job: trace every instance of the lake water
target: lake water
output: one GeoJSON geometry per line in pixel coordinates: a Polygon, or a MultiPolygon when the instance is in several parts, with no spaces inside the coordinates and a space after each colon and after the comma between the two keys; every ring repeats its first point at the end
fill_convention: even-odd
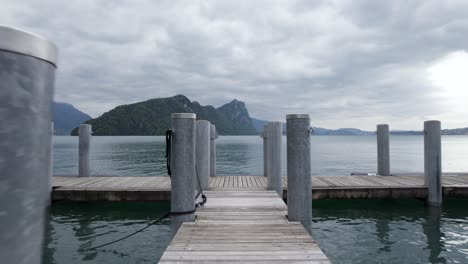
{"type": "MultiPolygon", "coordinates": [[[[313,234],[316,241],[333,263],[468,263],[468,199],[446,199],[441,211],[429,210],[422,201],[412,200],[343,200],[313,201],[313,234]]],[[[127,235],[143,227],[169,210],[169,203],[113,202],[59,202],[52,205],[46,240],[44,263],[113,263],[156,263],[164,251],[170,240],[169,220],[165,220],[128,239],[97,250],[87,249],[127,235]]],[[[165,175],[164,137],[94,137],[92,144],[92,167],[94,175],[165,175]]],[[[354,171],[376,172],[376,149],[375,136],[316,136],[312,138],[312,170],[315,175],[343,175],[354,171]]],[[[220,137],[217,143],[217,173],[234,175],[251,174],[261,175],[263,171],[262,140],[258,137],[220,137]]],[[[393,173],[423,172],[423,138],[419,136],[391,136],[391,164],[393,173]]],[[[443,171],[468,172],[468,136],[445,136],[443,140],[443,171]]],[[[77,175],[77,137],[54,137],[54,175],[77,175]]]]}
{"type": "MultiPolygon", "coordinates": [[[[130,176],[147,176],[166,175],[165,160],[165,137],[126,137],[115,136],[117,137],[93,137],[91,158],[92,174],[97,175],[130,176]]],[[[354,172],[376,172],[376,136],[311,136],[312,156],[312,175],[342,175],[354,172]]],[[[217,174],[222,175],[263,175],[263,140],[257,136],[221,136],[217,141],[217,174]]],[[[391,169],[392,173],[417,172],[423,172],[423,136],[390,136],[391,169]]],[[[468,136],[443,136],[442,141],[442,169],[447,172],[468,172],[468,136]]],[[[78,137],[58,136],[54,138],[54,175],[78,175],[78,137]]],[[[283,141],[283,174],[286,175],[286,137],[283,141]]]]}

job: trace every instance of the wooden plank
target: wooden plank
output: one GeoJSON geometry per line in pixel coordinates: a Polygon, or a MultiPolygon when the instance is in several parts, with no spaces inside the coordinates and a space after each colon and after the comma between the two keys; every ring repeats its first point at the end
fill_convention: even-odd
{"type": "MultiPolygon", "coordinates": [[[[184,223],[178,231],[163,255],[159,263],[263,263],[329,263],[328,259],[301,225],[297,222],[289,222],[286,217],[287,208],[280,196],[273,191],[207,191],[208,201],[206,205],[198,209],[196,213],[196,223],[184,223]]],[[[247,187],[249,178],[242,176],[227,177],[229,188],[233,182],[238,189],[247,187]]]]}

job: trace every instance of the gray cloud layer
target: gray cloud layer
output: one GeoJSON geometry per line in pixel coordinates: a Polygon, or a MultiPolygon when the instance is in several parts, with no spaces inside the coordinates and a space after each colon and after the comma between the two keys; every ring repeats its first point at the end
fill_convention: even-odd
{"type": "Polygon", "coordinates": [[[445,127],[468,126],[467,112],[452,113],[450,103],[439,96],[441,89],[430,83],[426,68],[451,52],[468,50],[468,1],[372,1],[249,1],[160,1],[142,0],[26,1],[4,0],[0,12],[0,23],[26,29],[43,35],[53,40],[60,47],[60,58],[57,82],[56,100],[68,102],[96,116],[117,105],[182,93],[203,104],[219,105],[236,98],[246,102],[252,116],[280,120],[288,113],[305,112],[311,114],[313,124],[326,127],[357,127],[371,129],[378,123],[389,122],[393,128],[420,128],[424,119],[441,118],[445,127]]]}

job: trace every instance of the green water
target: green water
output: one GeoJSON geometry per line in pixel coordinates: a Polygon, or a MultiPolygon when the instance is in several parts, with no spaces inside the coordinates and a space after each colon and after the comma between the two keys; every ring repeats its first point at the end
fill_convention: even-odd
{"type": "MultiPolygon", "coordinates": [[[[442,211],[430,210],[422,202],[415,200],[357,200],[313,201],[313,234],[316,241],[333,263],[468,263],[468,199],[446,200],[442,211]]],[[[134,236],[117,243],[101,249],[88,251],[86,249],[111,241],[131,233],[143,227],[150,221],[159,217],[169,210],[169,203],[118,202],[84,203],[60,202],[52,205],[43,263],[157,263],[170,239],[169,221],[165,220],[134,236]]]]}

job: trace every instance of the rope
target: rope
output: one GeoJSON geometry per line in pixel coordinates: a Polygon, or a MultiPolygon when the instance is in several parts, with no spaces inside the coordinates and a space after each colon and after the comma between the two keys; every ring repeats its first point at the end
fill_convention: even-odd
{"type": "Polygon", "coordinates": [[[169,130],[166,131],[166,156],[165,154],[166,162],[167,172],[169,176],[170,178],[172,173],[171,170],[171,163],[172,145],[172,139],[173,131],[169,129],[169,130]]]}
{"type": "Polygon", "coordinates": [[[151,226],[159,222],[163,219],[169,217],[170,213],[166,213],[166,214],[152,222],[148,224],[144,227],[128,235],[123,237],[101,245],[93,247],[88,249],[83,249],[79,251],[90,251],[98,249],[112,244],[116,243],[132,236],[141,232],[145,230],[151,226]]]}
{"type": "Polygon", "coordinates": [[[197,166],[195,166],[195,169],[197,181],[199,189],[199,193],[197,195],[195,199],[197,200],[201,193],[202,199],[202,201],[195,204],[195,208],[198,208],[200,206],[205,206],[203,205],[207,202],[207,198],[206,196],[203,192],[200,181],[198,173],[197,166]]]}

